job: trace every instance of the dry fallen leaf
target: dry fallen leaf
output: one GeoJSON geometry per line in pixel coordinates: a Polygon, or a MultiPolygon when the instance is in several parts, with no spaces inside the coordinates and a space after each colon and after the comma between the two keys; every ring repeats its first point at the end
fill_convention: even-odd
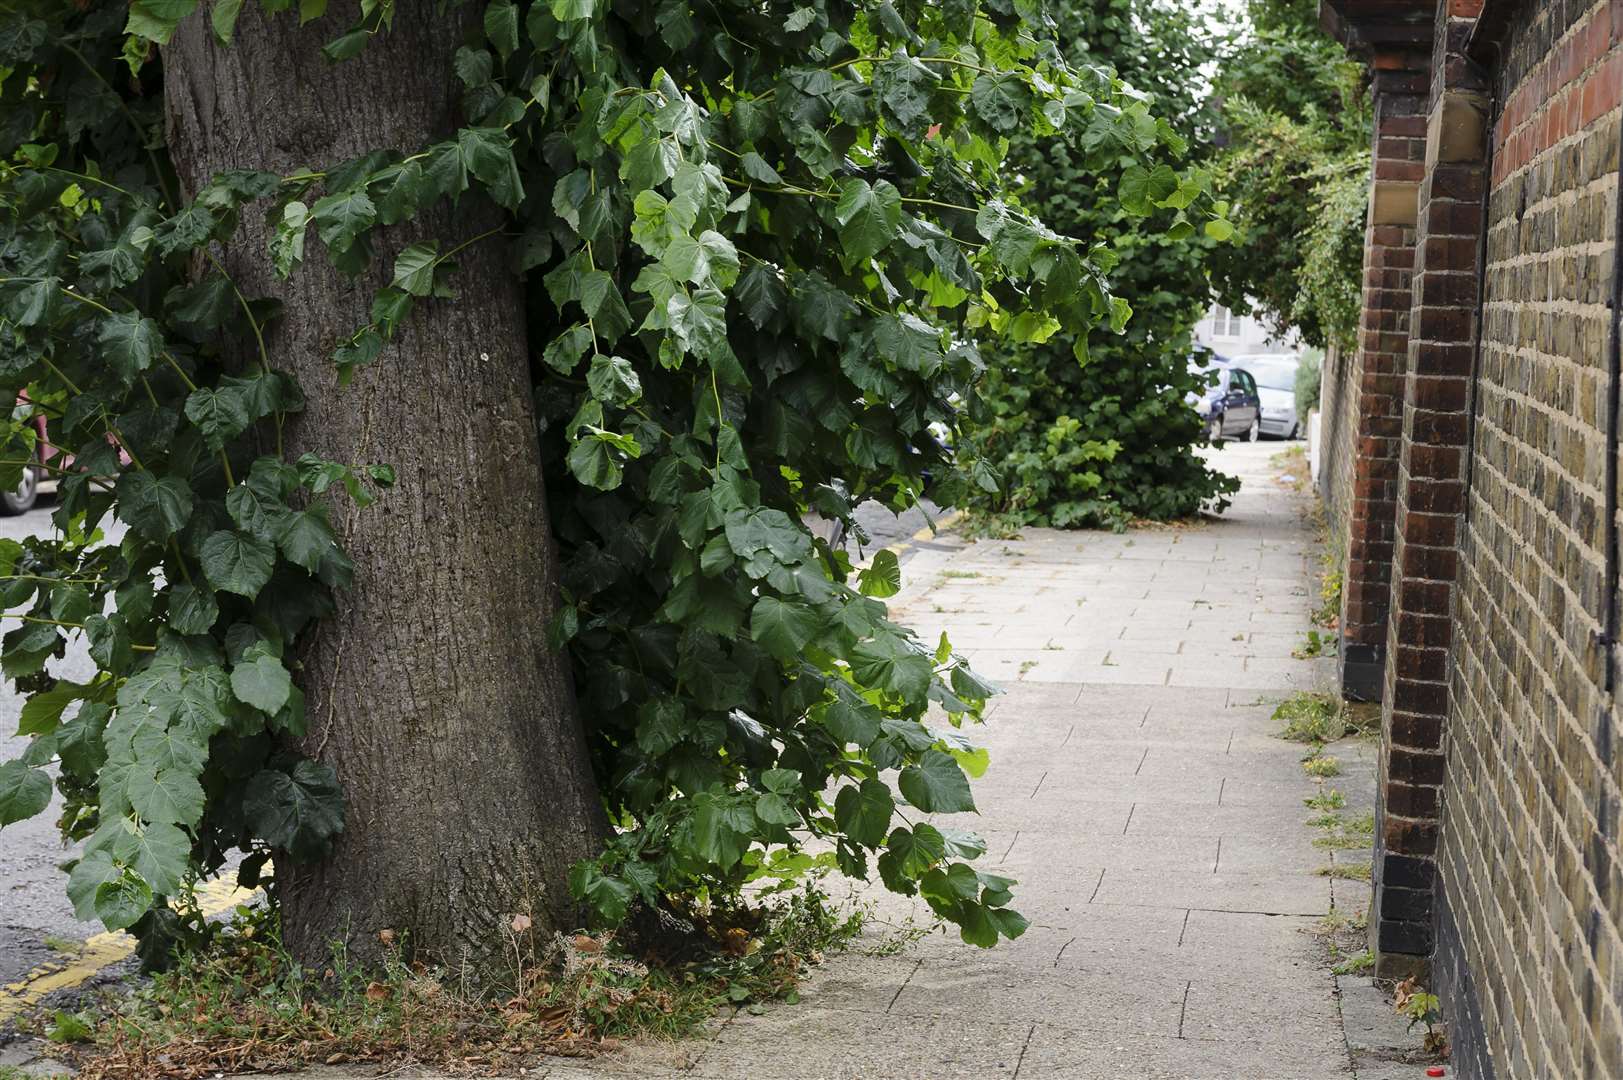
{"type": "Polygon", "coordinates": [[[395,931],[387,928],[379,931],[377,936],[379,941],[383,946],[388,947],[393,945],[395,941],[395,931]]]}
{"type": "Polygon", "coordinates": [[[522,933],[529,930],[532,925],[532,920],[529,916],[522,914],[513,915],[510,926],[515,933],[522,933]]]}
{"type": "Polygon", "coordinates": [[[587,935],[576,935],[573,940],[574,947],[581,952],[592,953],[601,951],[602,946],[599,941],[587,935]]]}
{"type": "Polygon", "coordinates": [[[382,983],[377,981],[372,981],[368,985],[365,991],[366,998],[371,1001],[381,1001],[387,998],[390,992],[388,987],[382,983]]]}

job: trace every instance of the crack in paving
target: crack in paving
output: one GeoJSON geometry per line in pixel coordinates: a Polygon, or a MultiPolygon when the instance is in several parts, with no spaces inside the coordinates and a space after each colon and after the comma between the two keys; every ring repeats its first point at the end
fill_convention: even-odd
{"type": "Polygon", "coordinates": [[[1218,806],[1222,806],[1223,798],[1226,785],[1226,776],[1220,780],[1220,788],[1217,803],[1218,806]]]}
{"type": "Polygon", "coordinates": [[[1136,810],[1136,802],[1130,806],[1129,815],[1122,831],[1122,835],[1126,835],[1130,826],[1133,815],[1136,810]]]}
{"type": "Polygon", "coordinates": [[[1149,746],[1146,746],[1140,761],[1134,771],[1135,776],[1139,775],[1145,761],[1149,752],[1149,746]]]}
{"type": "Polygon", "coordinates": [[[1073,943],[1077,940],[1074,936],[1064,943],[1056,954],[1054,965],[1057,968],[1065,950],[1073,943]]]}
{"type": "Polygon", "coordinates": [[[1021,831],[1017,829],[1013,838],[1003,854],[1001,861],[1006,861],[1012,849],[1018,841],[1021,831]]]}
{"type": "Polygon", "coordinates": [[[1214,875],[1218,872],[1218,868],[1220,864],[1221,854],[1222,838],[1220,835],[1217,840],[1217,845],[1216,854],[1212,871],[1214,875]]]}
{"type": "Polygon", "coordinates": [[[1015,1069],[1012,1075],[1015,1080],[1018,1078],[1027,1051],[1035,1030],[1035,1024],[1033,1023],[1028,1030],[1028,1033],[1020,1051],[1015,1069]]]}
{"type": "Polygon", "coordinates": [[[886,1014],[890,1013],[899,998],[910,983],[913,977],[922,966],[924,961],[921,957],[915,964],[913,968],[891,999],[885,1010],[886,1014]]]}
{"type": "Polygon", "coordinates": [[[1192,913],[1190,909],[1185,909],[1185,916],[1180,928],[1180,933],[1177,946],[1181,948],[1183,944],[1189,920],[1192,913]]]}
{"type": "Polygon", "coordinates": [[[1041,787],[1047,775],[1046,770],[1039,778],[1029,797],[1034,799],[1041,787]]]}
{"type": "Polygon", "coordinates": [[[1106,870],[1101,868],[1099,877],[1092,892],[1089,897],[1088,903],[1092,904],[1102,884],[1106,870]]]}
{"type": "Polygon", "coordinates": [[[1187,1003],[1192,981],[1186,981],[1186,983],[1180,1008],[1180,1016],[1179,1020],[1177,1038],[1182,1039],[1184,1038],[1183,1030],[1187,1008],[1187,1003]]]}

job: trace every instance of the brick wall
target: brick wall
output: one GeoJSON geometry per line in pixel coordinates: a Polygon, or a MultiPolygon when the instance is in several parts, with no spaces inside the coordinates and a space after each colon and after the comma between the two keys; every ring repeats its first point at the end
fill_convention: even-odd
{"type": "Polygon", "coordinates": [[[1340,650],[1343,692],[1358,700],[1376,700],[1379,696],[1387,634],[1401,423],[1403,369],[1407,359],[1419,183],[1423,177],[1430,56],[1410,42],[1371,49],[1372,96],[1375,115],[1373,180],[1365,252],[1362,311],[1357,354],[1351,365],[1346,407],[1351,470],[1340,650]]]}
{"type": "Polygon", "coordinates": [[[1619,128],[1623,121],[1623,0],[1422,0],[1433,22],[1423,31],[1412,22],[1421,0],[1325,0],[1325,23],[1382,76],[1382,51],[1430,40],[1427,129],[1409,263],[1410,304],[1400,322],[1393,301],[1399,279],[1369,272],[1387,268],[1404,237],[1370,228],[1363,347],[1346,372],[1361,392],[1334,400],[1357,449],[1345,528],[1359,582],[1348,602],[1349,644],[1368,649],[1379,624],[1384,731],[1372,930],[1383,972],[1429,969],[1455,1043],[1452,1072],[1459,1077],[1623,1078],[1623,873],[1618,844],[1623,772],[1615,752],[1618,698],[1608,683],[1608,619],[1619,617],[1607,498],[1618,457],[1609,432],[1617,389],[1609,348],[1620,329],[1611,302],[1619,223],[1619,128]]]}
{"type": "Polygon", "coordinates": [[[1408,353],[1402,380],[1401,433],[1397,455],[1390,603],[1382,700],[1384,735],[1379,765],[1380,796],[1370,929],[1380,977],[1402,977],[1422,969],[1433,948],[1433,894],[1441,785],[1444,777],[1443,734],[1449,707],[1449,650],[1452,634],[1451,610],[1464,502],[1464,465],[1478,300],[1479,252],[1487,174],[1485,152],[1488,99],[1486,79],[1464,56],[1481,0],[1446,0],[1437,6],[1426,127],[1425,171],[1419,191],[1408,353]]]}
{"type": "Polygon", "coordinates": [[[1616,224],[1619,98],[1623,91],[1623,3],[1618,0],[1489,3],[1481,18],[1498,47],[1475,50],[1494,65],[1499,117],[1494,128],[1482,350],[1478,362],[1466,529],[1458,558],[1438,869],[1449,934],[1439,953],[1461,958],[1479,999],[1485,1053],[1464,1056],[1461,1075],[1623,1077],[1623,886],[1618,861],[1619,772],[1612,750],[1616,703],[1602,688],[1605,578],[1609,299],[1616,224]]]}

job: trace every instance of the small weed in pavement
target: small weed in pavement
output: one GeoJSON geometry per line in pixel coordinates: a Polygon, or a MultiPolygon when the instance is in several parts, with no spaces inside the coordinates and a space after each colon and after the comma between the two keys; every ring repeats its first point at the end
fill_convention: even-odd
{"type": "Polygon", "coordinates": [[[1313,872],[1318,876],[1342,880],[1352,880],[1369,881],[1372,876],[1372,867],[1366,863],[1334,863],[1319,868],[1313,872]]]}
{"type": "Polygon", "coordinates": [[[1317,629],[1309,629],[1304,644],[1293,651],[1292,656],[1297,659],[1311,659],[1336,655],[1340,641],[1335,635],[1323,634],[1317,629]]]}
{"type": "Polygon", "coordinates": [[[1326,778],[1339,775],[1341,771],[1339,760],[1335,756],[1315,754],[1304,759],[1303,766],[1308,775],[1317,778],[1326,778]]]}
{"type": "Polygon", "coordinates": [[[1350,732],[1346,710],[1328,694],[1303,692],[1297,692],[1279,704],[1273,714],[1273,719],[1286,724],[1279,736],[1289,741],[1321,744],[1336,741],[1350,732]]]}
{"type": "Polygon", "coordinates": [[[1331,788],[1321,791],[1317,794],[1304,800],[1305,805],[1311,809],[1324,811],[1337,810],[1344,808],[1346,804],[1345,796],[1338,790],[1331,788]]]}
{"type": "Polygon", "coordinates": [[[1366,949],[1361,952],[1349,956],[1332,968],[1332,973],[1339,976],[1362,974],[1374,968],[1374,955],[1372,950],[1366,949]]]}
{"type": "Polygon", "coordinates": [[[409,958],[409,943],[382,931],[382,970],[360,968],[337,945],[325,971],[304,970],[282,946],[275,915],[242,907],[207,947],[178,956],[174,966],[120,1005],[96,1027],[94,1047],[80,1053],[81,1080],[136,1077],[185,1080],[244,1071],[281,1072],[318,1064],[361,1063],[384,1068],[411,1062],[460,1073],[506,1069],[542,1053],[590,1056],[627,1037],[677,1038],[694,1032],[724,1006],[798,1000],[797,986],[807,967],[860,932],[862,915],[839,914],[819,893],[809,890],[781,906],[695,920],[716,945],[682,965],[652,966],[622,952],[612,935],[537,938],[522,914],[511,921],[510,996],[501,1001],[473,993],[460,984],[455,973],[409,958]]]}

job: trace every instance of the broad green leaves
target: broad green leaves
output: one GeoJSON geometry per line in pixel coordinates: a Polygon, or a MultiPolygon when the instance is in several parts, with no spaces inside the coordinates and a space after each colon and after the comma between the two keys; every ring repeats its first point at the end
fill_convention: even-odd
{"type": "Polygon", "coordinates": [[[854,260],[868,260],[885,248],[898,234],[902,218],[901,196],[893,185],[883,180],[872,186],[860,179],[852,179],[843,185],[834,213],[840,226],[840,240],[847,254],[854,260]]]}
{"type": "MultiPolygon", "coordinates": [[[[12,331],[1,359],[88,471],[63,480],[59,542],[31,546],[5,610],[35,619],[7,633],[6,673],[32,678],[67,636],[84,634],[100,672],[86,685],[42,686],[26,718],[77,783],[63,785],[85,854],[69,884],[78,910],[126,926],[233,843],[294,860],[320,857],[343,824],[342,795],[330,771],[273,749],[306,724],[290,658],[351,577],[338,537],[388,525],[363,510],[393,478],[385,467],[272,454],[303,396],[278,368],[277,308],[219,269],[252,255],[294,281],[319,259],[374,290],[363,324],[327,344],[341,382],[386,356],[435,307],[467,303],[457,280],[472,251],[508,250],[534,338],[537,422],[434,434],[439,438],[540,438],[555,535],[563,562],[554,641],[570,651],[612,818],[629,826],[570,886],[607,921],[671,892],[734,898],[755,875],[792,876],[828,862],[925,896],[978,942],[1019,931],[1004,910],[1007,888],[963,876],[980,847],[924,823],[894,829],[899,799],[928,814],[972,810],[966,772],[984,769],[985,753],[922,722],[932,708],[974,721],[991,691],[949,646],[929,647],[889,619],[883,602],[903,585],[896,554],[880,550],[866,568],[807,528],[815,517],[851,523],[854,504],[872,498],[901,511],[956,470],[942,438],[974,404],[987,339],[1028,345],[1124,324],[1130,310],[1109,293],[1110,251],[1046,227],[1013,190],[1003,152],[1021,132],[1065,139],[1076,154],[1142,162],[1145,178],[1121,202],[1177,208],[1194,228],[1213,214],[1203,188],[1153,159],[1165,137],[1142,103],[1105,72],[1067,67],[1023,8],[799,4],[738,30],[704,5],[661,4],[644,15],[595,0],[486,0],[468,38],[442,43],[467,126],[335,161],[309,161],[295,174],[225,173],[176,206],[143,151],[162,139],[161,109],[129,95],[140,138],[105,144],[95,124],[130,122],[54,43],[79,40],[103,68],[120,57],[136,71],[189,14],[241,49],[239,0],[134,0],[125,38],[68,4],[4,60],[70,103],[27,98],[27,149],[7,146],[0,187],[0,302],[12,331]],[[235,251],[242,220],[265,221],[265,249],[235,251]],[[120,546],[94,538],[109,511],[131,527],[120,546]],[[797,863],[798,846],[815,839],[831,854],[797,863]]],[[[341,64],[390,31],[384,8],[367,5],[349,28],[324,25],[322,0],[301,0],[298,16],[341,64]]],[[[6,767],[8,813],[39,802],[37,769],[6,767]]],[[[996,491],[999,477],[968,464],[974,483],[996,491]]]]}
{"type": "Polygon", "coordinates": [[[50,801],[52,786],[50,778],[42,769],[32,768],[18,759],[0,764],[0,826],[23,820],[42,812],[50,801]]]}

